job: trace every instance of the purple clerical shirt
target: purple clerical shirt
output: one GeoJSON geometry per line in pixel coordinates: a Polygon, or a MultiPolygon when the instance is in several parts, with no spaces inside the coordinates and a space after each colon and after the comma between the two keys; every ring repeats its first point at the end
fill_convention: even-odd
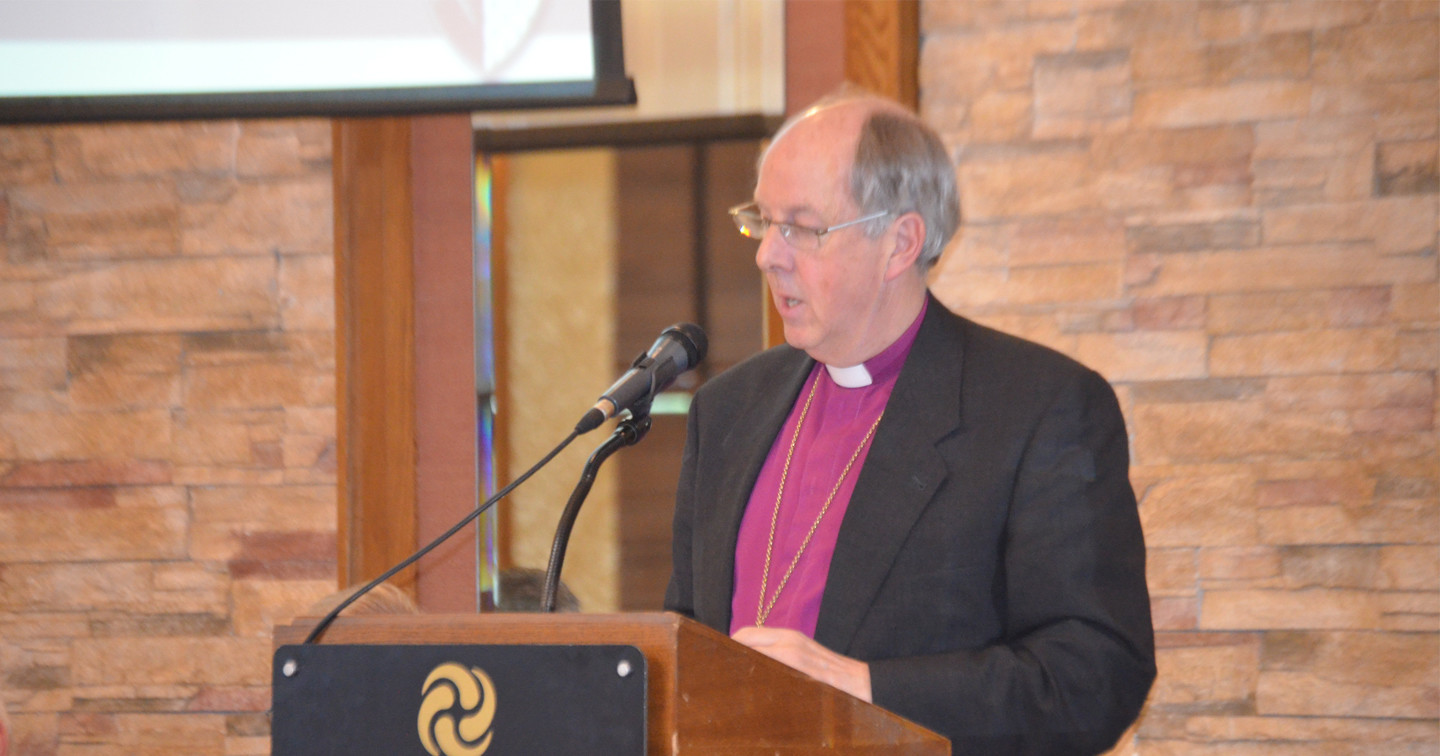
{"type": "MultiPolygon", "coordinates": [[[[752,492],[740,527],[735,562],[731,633],[756,623],[770,527],[788,450],[807,397],[814,385],[815,394],[793,452],[775,527],[775,537],[766,584],[765,603],[770,601],[845,466],[884,409],[928,307],[928,300],[910,327],[890,346],[863,364],[872,382],[859,388],[842,388],[821,363],[812,370],[766,459],[752,492]]],[[[765,627],[790,628],[814,637],[820,605],[841,523],[870,446],[866,441],[765,621],[765,627]]]]}

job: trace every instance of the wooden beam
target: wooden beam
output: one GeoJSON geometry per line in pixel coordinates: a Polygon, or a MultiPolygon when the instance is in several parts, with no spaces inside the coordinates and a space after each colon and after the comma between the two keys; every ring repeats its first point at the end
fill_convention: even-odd
{"type": "MultiPolygon", "coordinates": [[[[333,126],[333,165],[335,208],[335,271],[337,314],[337,436],[339,503],[339,580],[341,588],[371,579],[413,551],[415,532],[414,297],[412,255],[412,206],[410,174],[409,118],[337,119],[333,126]]],[[[397,576],[396,583],[413,592],[413,572],[397,576]]]]}
{"type": "MultiPolygon", "coordinates": [[[[417,546],[431,542],[478,506],[478,414],[475,370],[474,163],[472,126],[468,114],[412,117],[411,164],[415,285],[417,546]]],[[[438,612],[476,612],[477,524],[469,525],[419,563],[417,597],[422,609],[438,612]]]]}
{"type": "Polygon", "coordinates": [[[844,4],[844,76],[847,81],[896,100],[913,109],[918,108],[919,2],[915,0],[846,0],[844,4]]]}
{"type": "MultiPolygon", "coordinates": [[[[374,578],[462,517],[475,505],[476,472],[472,218],[471,135],[468,116],[457,115],[336,120],[333,127],[337,328],[337,450],[339,457],[339,582],[344,587],[374,578]]],[[[418,594],[422,607],[446,612],[474,606],[474,536],[462,534],[418,565],[396,577],[397,585],[418,594]]]]}

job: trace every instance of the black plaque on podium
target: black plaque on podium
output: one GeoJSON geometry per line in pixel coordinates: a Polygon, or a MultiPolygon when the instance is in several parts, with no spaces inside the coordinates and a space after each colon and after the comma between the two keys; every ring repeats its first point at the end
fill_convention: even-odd
{"type": "Polygon", "coordinates": [[[387,756],[502,756],[512,754],[568,754],[644,756],[646,744],[646,668],[644,656],[630,645],[291,645],[279,648],[274,657],[273,682],[272,756],[313,756],[319,754],[383,754],[387,756]]]}

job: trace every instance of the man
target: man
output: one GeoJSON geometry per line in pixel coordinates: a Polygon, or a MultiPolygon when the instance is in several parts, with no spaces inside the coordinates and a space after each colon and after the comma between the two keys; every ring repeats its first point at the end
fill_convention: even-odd
{"type": "Polygon", "coordinates": [[[949,312],[927,293],[925,276],[960,223],[954,169],[935,134],[899,105],[872,97],[845,97],[821,103],[782,127],[762,158],[753,203],[732,210],[741,232],[760,241],[756,258],[783,323],[787,345],[768,350],[707,382],[693,401],[674,520],[673,569],[665,607],[689,615],[805,673],[951,737],[955,753],[1098,753],[1110,746],[1138,714],[1154,676],[1153,639],[1144,571],[1144,545],[1128,474],[1127,437],[1114,392],[1099,375],[1048,349],[987,329],[949,312]]]}

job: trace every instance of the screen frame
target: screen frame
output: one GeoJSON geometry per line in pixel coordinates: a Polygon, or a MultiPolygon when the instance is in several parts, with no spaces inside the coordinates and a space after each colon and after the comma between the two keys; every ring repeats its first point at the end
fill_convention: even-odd
{"type": "Polygon", "coordinates": [[[325,116],[352,117],[636,104],[635,83],[625,74],[621,23],[620,0],[590,0],[592,37],[594,41],[594,80],[482,85],[297,91],[16,97],[0,98],[0,124],[32,124],[124,120],[128,121],[325,116]]]}

